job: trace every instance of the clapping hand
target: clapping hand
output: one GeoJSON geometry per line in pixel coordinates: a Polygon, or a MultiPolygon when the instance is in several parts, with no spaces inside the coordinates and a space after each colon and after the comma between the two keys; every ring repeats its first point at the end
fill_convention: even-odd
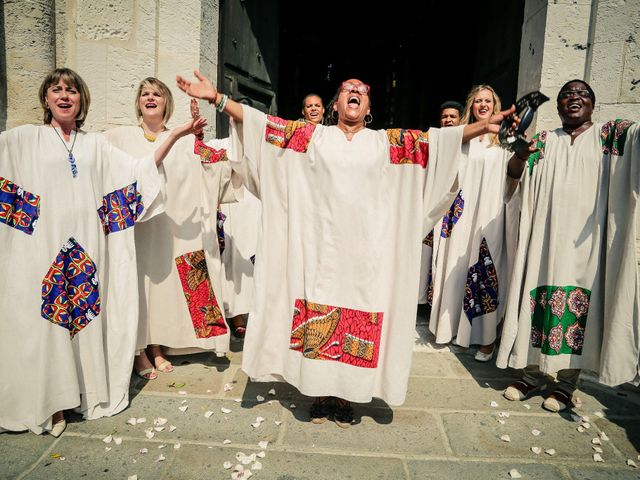
{"type": "Polygon", "coordinates": [[[218,92],[209,79],[202,75],[199,70],[195,70],[194,73],[195,77],[200,81],[196,82],[193,82],[179,75],[176,78],[177,85],[180,89],[191,97],[204,99],[210,102],[215,102],[218,92]]]}

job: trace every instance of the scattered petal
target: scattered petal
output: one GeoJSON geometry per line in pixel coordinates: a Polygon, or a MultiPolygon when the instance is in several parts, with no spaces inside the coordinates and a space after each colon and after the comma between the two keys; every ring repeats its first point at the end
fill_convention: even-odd
{"type": "Polygon", "coordinates": [[[273,388],[269,390],[268,394],[274,396],[276,395],[276,390],[273,388]]]}
{"type": "Polygon", "coordinates": [[[592,446],[593,450],[597,453],[601,453],[601,454],[603,453],[603,449],[601,447],[597,446],[592,446]]]}
{"type": "Polygon", "coordinates": [[[632,460],[631,459],[627,459],[626,461],[626,465],[631,466],[633,468],[638,468],[637,464],[632,460]]]}
{"type": "Polygon", "coordinates": [[[595,414],[594,415],[599,418],[604,418],[604,413],[601,411],[597,411],[593,413],[595,414]]]}
{"type": "Polygon", "coordinates": [[[609,438],[604,431],[600,431],[598,435],[599,435],[600,439],[604,441],[609,441],[609,438]]]}
{"type": "Polygon", "coordinates": [[[256,422],[260,422],[260,423],[264,422],[265,419],[263,417],[259,416],[257,417],[256,418],[256,422]]]}
{"type": "Polygon", "coordinates": [[[532,448],[531,446],[531,451],[537,455],[541,453],[542,451],[542,449],[540,447],[534,446],[532,448]]]}
{"type": "Polygon", "coordinates": [[[263,458],[265,458],[266,455],[264,451],[263,451],[256,453],[256,457],[263,458]]]}
{"type": "Polygon", "coordinates": [[[169,432],[172,432],[176,430],[177,428],[176,426],[172,425],[170,425],[169,428],[169,432]]]}
{"type": "Polygon", "coordinates": [[[152,431],[147,431],[145,432],[146,438],[150,439],[154,437],[155,433],[152,431]]]}
{"type": "Polygon", "coordinates": [[[237,403],[241,403],[242,399],[241,398],[237,398],[233,400],[237,403]]]}
{"type": "Polygon", "coordinates": [[[251,469],[254,470],[260,470],[262,469],[262,465],[261,462],[257,461],[256,461],[251,465],[251,469]]]}
{"type": "Polygon", "coordinates": [[[187,403],[187,401],[185,398],[183,401],[182,399],[181,405],[183,405],[187,403]]]}
{"type": "Polygon", "coordinates": [[[230,444],[231,442],[231,440],[227,439],[226,438],[223,442],[223,444],[230,444]]]}
{"type": "Polygon", "coordinates": [[[580,425],[584,428],[587,429],[589,429],[591,426],[589,422],[584,422],[580,425]]]}
{"type": "Polygon", "coordinates": [[[112,442],[113,438],[112,435],[109,435],[104,438],[103,437],[103,442],[107,444],[112,442]]]}
{"type": "Polygon", "coordinates": [[[165,428],[164,426],[157,426],[152,428],[154,429],[154,430],[158,432],[162,432],[165,428]]]}
{"type": "Polygon", "coordinates": [[[556,453],[555,449],[546,449],[545,451],[545,455],[546,454],[550,456],[556,455],[554,454],[556,453]]]}
{"type": "Polygon", "coordinates": [[[604,460],[601,455],[600,453],[595,453],[594,452],[593,457],[594,462],[604,462],[604,460]]]}
{"type": "Polygon", "coordinates": [[[225,392],[230,391],[233,389],[233,386],[227,383],[224,386],[224,390],[225,392]]]}
{"type": "Polygon", "coordinates": [[[107,452],[111,450],[113,448],[111,447],[105,447],[105,452],[107,452]]]}
{"type": "Polygon", "coordinates": [[[179,407],[178,407],[180,411],[184,412],[188,409],[188,405],[183,405],[179,407]]]}
{"type": "Polygon", "coordinates": [[[165,425],[168,421],[168,419],[161,417],[156,417],[153,422],[155,426],[161,426],[165,425]]]}
{"type": "Polygon", "coordinates": [[[585,415],[585,416],[582,417],[583,422],[590,422],[590,417],[585,415]]]}
{"type": "Polygon", "coordinates": [[[258,402],[262,402],[266,399],[263,396],[259,395],[257,395],[256,398],[258,402]]]}
{"type": "Polygon", "coordinates": [[[181,390],[177,393],[180,395],[187,395],[188,392],[183,390],[181,390]]]}
{"type": "Polygon", "coordinates": [[[181,444],[179,443],[175,443],[177,444],[174,444],[173,448],[175,449],[179,449],[181,446],[181,444]]]}
{"type": "Polygon", "coordinates": [[[594,445],[600,445],[602,444],[600,438],[598,437],[596,437],[592,439],[591,443],[594,445]]]}
{"type": "Polygon", "coordinates": [[[126,423],[135,426],[137,423],[137,419],[134,417],[130,418],[129,418],[126,423]]]}
{"type": "Polygon", "coordinates": [[[148,449],[146,448],[141,448],[139,451],[140,454],[144,454],[148,453],[148,449]]]}
{"type": "Polygon", "coordinates": [[[210,411],[206,411],[204,415],[205,417],[206,418],[210,418],[213,414],[215,412],[208,410],[210,411]]]}
{"type": "Polygon", "coordinates": [[[498,407],[498,403],[494,401],[491,401],[490,404],[491,407],[494,408],[498,407]]]}
{"type": "Polygon", "coordinates": [[[166,447],[168,445],[164,444],[161,444],[156,448],[161,449],[162,449],[166,447]]]}
{"type": "Polygon", "coordinates": [[[531,431],[532,435],[537,436],[539,436],[541,433],[541,431],[537,429],[534,429],[531,431]]]}
{"type": "Polygon", "coordinates": [[[258,444],[258,446],[262,449],[267,449],[268,443],[270,442],[266,441],[260,441],[258,444]]]}
{"type": "Polygon", "coordinates": [[[211,393],[211,391],[212,390],[208,389],[207,388],[206,393],[211,393]]]}
{"type": "Polygon", "coordinates": [[[137,419],[136,422],[137,423],[139,424],[144,423],[146,422],[146,418],[145,417],[141,417],[137,419]]]}
{"type": "Polygon", "coordinates": [[[523,407],[527,409],[528,410],[532,409],[530,408],[532,407],[528,404],[523,404],[523,407]]]}
{"type": "Polygon", "coordinates": [[[501,419],[498,419],[498,422],[503,425],[506,423],[505,420],[501,419]]]}
{"type": "Polygon", "coordinates": [[[508,412],[499,412],[498,415],[499,417],[504,418],[508,418],[510,417],[510,413],[508,412]]]}
{"type": "Polygon", "coordinates": [[[510,442],[511,440],[509,435],[505,434],[500,437],[500,441],[501,440],[504,442],[510,442]]]}
{"type": "Polygon", "coordinates": [[[158,458],[157,457],[156,462],[161,462],[165,460],[167,458],[162,454],[160,454],[158,458]]]}
{"type": "Polygon", "coordinates": [[[273,422],[277,425],[275,426],[280,426],[282,423],[282,421],[275,420],[277,421],[273,422]]]}
{"type": "Polygon", "coordinates": [[[585,431],[585,428],[581,425],[579,425],[576,429],[577,431],[581,433],[585,431]]]}
{"type": "Polygon", "coordinates": [[[509,476],[512,478],[522,478],[522,476],[517,469],[513,469],[509,471],[509,476]]]}
{"type": "Polygon", "coordinates": [[[229,469],[233,466],[232,462],[228,461],[225,461],[223,464],[223,468],[225,469],[229,469]]]}
{"type": "Polygon", "coordinates": [[[122,437],[113,437],[113,440],[116,445],[121,445],[122,443],[122,437]]]}
{"type": "Polygon", "coordinates": [[[251,426],[255,428],[256,428],[260,427],[261,423],[262,422],[253,422],[255,423],[251,423],[251,426]]]}
{"type": "Polygon", "coordinates": [[[222,413],[227,414],[231,413],[232,411],[233,410],[223,407],[222,406],[221,411],[222,413]]]}
{"type": "Polygon", "coordinates": [[[132,476],[128,476],[127,480],[138,480],[138,479],[137,475],[130,475],[132,476]]]}
{"type": "Polygon", "coordinates": [[[290,403],[290,409],[292,410],[296,409],[296,404],[292,403],[291,405],[290,403]]]}

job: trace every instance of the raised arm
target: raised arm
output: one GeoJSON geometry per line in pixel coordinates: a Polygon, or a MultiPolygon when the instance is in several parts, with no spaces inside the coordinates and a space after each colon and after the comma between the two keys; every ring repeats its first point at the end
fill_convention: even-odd
{"type": "Polygon", "coordinates": [[[177,140],[184,136],[201,131],[207,125],[207,120],[203,117],[197,117],[199,118],[194,118],[182,125],[172,129],[167,139],[155,150],[154,157],[156,165],[159,166],[177,140]]]}
{"type": "Polygon", "coordinates": [[[226,95],[220,93],[210,80],[205,77],[197,70],[193,73],[199,81],[193,82],[179,75],[176,78],[177,86],[189,96],[206,100],[215,107],[218,111],[223,112],[230,116],[236,123],[242,123],[243,119],[242,105],[232,100],[226,95]]]}
{"type": "Polygon", "coordinates": [[[515,111],[515,105],[513,105],[508,109],[493,115],[487,119],[469,124],[464,126],[462,142],[465,143],[478,136],[489,133],[498,134],[500,129],[500,125],[503,120],[511,116],[513,119],[512,130],[521,122],[518,116],[514,115],[515,111]]]}

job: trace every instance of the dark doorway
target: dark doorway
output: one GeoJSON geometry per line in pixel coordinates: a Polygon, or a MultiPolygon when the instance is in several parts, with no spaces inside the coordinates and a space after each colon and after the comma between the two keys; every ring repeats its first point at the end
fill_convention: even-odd
{"type": "Polygon", "coordinates": [[[397,2],[377,9],[372,2],[350,2],[327,0],[321,2],[280,2],[280,62],[277,91],[278,115],[288,119],[300,118],[302,98],[309,92],[319,93],[327,105],[341,81],[350,78],[358,78],[372,86],[372,128],[398,127],[424,129],[437,124],[439,105],[446,100],[456,100],[463,103],[472,85],[485,82],[493,86],[506,104],[514,102],[516,97],[521,32],[523,19],[524,0],[491,0],[470,6],[464,2],[447,1],[397,2]]]}

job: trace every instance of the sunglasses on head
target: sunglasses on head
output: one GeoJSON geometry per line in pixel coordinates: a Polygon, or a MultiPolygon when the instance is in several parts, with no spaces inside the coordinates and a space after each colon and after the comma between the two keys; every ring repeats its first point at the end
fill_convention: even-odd
{"type": "Polygon", "coordinates": [[[362,95],[368,95],[370,91],[370,86],[366,84],[362,83],[357,84],[350,82],[343,82],[341,85],[341,91],[348,92],[356,91],[358,93],[362,95]]]}

